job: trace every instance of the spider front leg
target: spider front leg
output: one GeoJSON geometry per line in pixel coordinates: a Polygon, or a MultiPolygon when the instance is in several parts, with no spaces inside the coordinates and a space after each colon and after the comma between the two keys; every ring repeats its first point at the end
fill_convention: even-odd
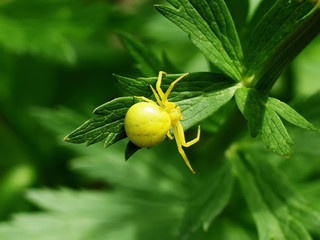
{"type": "MultiPolygon", "coordinates": [[[[160,71],[158,75],[158,78],[156,84],[156,89],[161,99],[161,102],[164,103],[164,94],[161,88],[161,84],[163,76],[163,75],[167,75],[167,73],[163,71],[160,71]]],[[[154,89],[153,91],[155,92],[154,89]]]]}
{"type": "Polygon", "coordinates": [[[149,103],[156,104],[153,100],[147,98],[142,96],[134,96],[134,97],[142,100],[149,103]]]}
{"type": "Polygon", "coordinates": [[[167,99],[173,88],[177,82],[178,82],[183,78],[189,74],[190,73],[186,73],[184,74],[171,83],[164,95],[162,99],[162,101],[167,101],[167,99]]]}
{"type": "Polygon", "coordinates": [[[156,88],[157,92],[154,90],[152,86],[150,86],[160,106],[163,106],[167,101],[168,97],[176,83],[190,73],[186,73],[181,76],[171,83],[165,93],[162,91],[161,86],[163,75],[167,75],[167,73],[163,71],[160,71],[158,77],[156,84],[156,88]]]}
{"type": "Polygon", "coordinates": [[[159,106],[164,107],[164,105],[162,101],[159,97],[159,96],[155,90],[152,86],[151,84],[150,87],[159,105],[159,106]]]}
{"type": "Polygon", "coordinates": [[[183,128],[180,122],[177,122],[177,124],[173,126],[173,130],[179,153],[183,158],[186,164],[193,173],[195,174],[195,172],[191,166],[191,165],[183,149],[182,150],[182,146],[187,147],[188,147],[194,144],[199,141],[200,137],[200,125],[198,128],[197,137],[194,139],[188,142],[185,141],[185,137],[184,133],[183,128]]]}
{"type": "Polygon", "coordinates": [[[164,103],[166,103],[162,100],[164,99],[164,94],[161,88],[161,84],[163,76],[163,75],[167,75],[167,73],[163,71],[160,71],[158,75],[158,78],[156,84],[156,86],[157,92],[152,86],[151,84],[150,87],[159,105],[159,106],[164,107],[164,103]]]}

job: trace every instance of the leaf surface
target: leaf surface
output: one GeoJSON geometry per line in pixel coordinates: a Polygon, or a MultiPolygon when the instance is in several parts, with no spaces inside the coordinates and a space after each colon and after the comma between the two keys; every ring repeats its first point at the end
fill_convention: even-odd
{"type": "MultiPolygon", "coordinates": [[[[172,92],[169,96],[168,100],[176,103],[176,105],[180,107],[184,119],[181,122],[185,130],[189,128],[212,114],[231,99],[236,89],[236,85],[234,81],[230,80],[224,76],[220,74],[205,72],[200,72],[196,73],[192,73],[186,76],[176,84],[172,92]]],[[[128,95],[141,96],[145,96],[154,100],[150,85],[155,86],[157,79],[156,77],[150,78],[139,78],[135,79],[114,75],[115,78],[120,88],[128,95]]],[[[171,82],[178,78],[181,74],[171,74],[163,77],[161,88],[164,90],[168,88],[171,82]]]]}
{"type": "Polygon", "coordinates": [[[0,46],[9,51],[19,55],[24,54],[29,54],[55,60],[68,64],[75,64],[78,59],[78,47],[75,43],[80,43],[84,44],[93,31],[96,31],[97,26],[102,23],[103,19],[109,15],[110,4],[106,2],[104,6],[97,3],[91,4],[84,8],[79,1],[69,0],[67,2],[62,0],[46,1],[31,0],[29,1],[1,1],[0,8],[1,13],[0,18],[0,46]],[[40,13],[39,9],[44,9],[40,13]],[[62,14],[67,12],[70,14],[62,14]]]}
{"type": "Polygon", "coordinates": [[[317,131],[319,130],[310,123],[298,113],[285,103],[273,98],[264,95],[253,89],[243,88],[238,88],[235,94],[236,101],[239,108],[243,115],[247,120],[249,129],[252,137],[256,137],[259,133],[262,140],[268,149],[270,149],[275,152],[284,157],[289,157],[292,152],[292,147],[294,143],[290,137],[278,114],[289,122],[299,127],[309,130],[317,131]]]}
{"type": "Polygon", "coordinates": [[[224,0],[209,1],[211,0],[167,0],[174,7],[160,6],[155,6],[162,14],[188,34],[191,40],[211,62],[216,67],[228,76],[235,80],[240,80],[241,76],[241,72],[242,50],[238,35],[235,28],[233,21],[224,0]]]}
{"type": "Polygon", "coordinates": [[[275,98],[273,98],[269,97],[268,101],[268,105],[278,114],[287,121],[299,127],[307,130],[318,131],[319,131],[315,126],[310,123],[302,116],[287,104],[275,98]]]}
{"type": "Polygon", "coordinates": [[[89,145],[99,142],[105,139],[105,147],[109,146],[109,145],[126,137],[124,129],[124,119],[125,115],[128,110],[134,103],[138,102],[138,100],[132,97],[122,97],[113,100],[102,105],[95,109],[94,113],[101,116],[91,118],[84,123],[78,128],[65,137],[65,141],[72,143],[85,143],[85,142],[89,145]]]}
{"type": "Polygon", "coordinates": [[[157,57],[153,54],[151,50],[139,40],[132,35],[124,32],[119,32],[119,36],[122,42],[132,57],[133,57],[137,64],[137,66],[140,71],[144,76],[148,77],[156,75],[160,70],[164,70],[162,64],[157,57]]]}
{"type": "Polygon", "coordinates": [[[199,230],[204,231],[208,231],[212,222],[216,219],[226,206],[228,203],[232,192],[233,186],[233,182],[234,178],[231,167],[229,161],[225,161],[222,165],[211,174],[204,182],[203,186],[199,188],[199,192],[196,193],[195,197],[192,202],[187,209],[183,224],[181,229],[180,234],[181,239],[193,239],[194,234],[199,230]]]}
{"type": "MultiPolygon", "coordinates": [[[[97,240],[110,239],[130,239],[140,231],[143,232],[149,231],[154,232],[160,231],[154,239],[159,240],[172,238],[172,230],[176,226],[172,223],[177,221],[179,214],[175,210],[177,202],[173,203],[164,202],[160,199],[150,199],[149,196],[145,199],[119,191],[106,193],[99,191],[76,191],[68,189],[56,190],[44,190],[33,190],[28,192],[28,199],[38,206],[46,210],[46,212],[37,213],[17,214],[13,220],[9,222],[0,224],[0,238],[8,240],[20,240],[22,235],[24,240],[39,240],[43,239],[50,240],[63,239],[74,240],[93,239],[97,240]],[[150,221],[156,224],[151,226],[150,221]]],[[[151,238],[146,236],[138,239],[146,240],[151,238]]]]}
{"type": "Polygon", "coordinates": [[[253,31],[246,47],[245,54],[244,65],[245,71],[244,75],[251,78],[262,66],[275,51],[277,51],[277,48],[295,30],[306,15],[311,11],[314,6],[314,4],[308,1],[299,1],[277,0],[269,10],[267,11],[253,31]]]}
{"type": "Polygon", "coordinates": [[[242,190],[249,208],[257,225],[259,235],[259,239],[264,240],[293,240],[310,240],[312,239],[302,221],[303,219],[296,215],[296,213],[302,206],[306,207],[307,205],[279,172],[265,161],[257,161],[244,154],[240,154],[233,162],[239,179],[242,190]],[[250,192],[246,190],[250,188],[250,192]]]}
{"type": "MultiPolygon", "coordinates": [[[[134,79],[115,75],[114,77],[118,82],[121,89],[132,97],[120,97],[104,104],[96,108],[93,113],[100,116],[91,118],[78,128],[65,137],[65,141],[73,143],[86,143],[89,145],[99,142],[105,139],[105,147],[106,147],[126,137],[124,126],[124,118],[128,110],[133,104],[142,101],[132,96],[142,96],[151,97],[152,92],[149,84],[155,85],[157,77],[147,78],[140,78],[134,79]]],[[[196,124],[215,112],[232,98],[235,90],[235,82],[230,80],[222,75],[210,73],[192,73],[179,82],[174,88],[173,92],[169,95],[169,101],[175,102],[177,106],[181,106],[181,111],[184,118],[181,122],[185,130],[196,124]]],[[[170,75],[164,77],[162,87],[168,87],[170,83],[181,75],[170,75]]]]}

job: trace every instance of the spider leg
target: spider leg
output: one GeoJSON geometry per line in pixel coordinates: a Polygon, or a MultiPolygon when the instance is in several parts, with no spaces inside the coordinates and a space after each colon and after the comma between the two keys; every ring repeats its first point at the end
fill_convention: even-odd
{"type": "Polygon", "coordinates": [[[190,73],[186,73],[184,74],[171,83],[167,90],[162,98],[163,101],[166,101],[173,88],[175,84],[187,75],[190,73]]]}
{"type": "Polygon", "coordinates": [[[152,100],[142,96],[133,96],[136,98],[143,100],[143,101],[155,104],[157,103],[152,100]]]}
{"type": "Polygon", "coordinates": [[[178,150],[180,154],[183,158],[185,162],[188,167],[192,172],[193,173],[195,174],[195,172],[192,167],[183,149],[182,150],[182,145],[180,141],[179,131],[178,130],[176,126],[174,126],[173,129],[174,134],[178,149],[178,150]]]}
{"type": "Polygon", "coordinates": [[[200,125],[198,126],[197,137],[194,139],[188,142],[186,142],[183,128],[180,122],[177,122],[176,126],[178,134],[179,138],[180,136],[180,141],[182,145],[182,146],[187,147],[189,147],[199,141],[200,137],[200,125]]]}
{"type": "Polygon", "coordinates": [[[158,103],[162,108],[163,106],[163,105],[162,101],[161,101],[159,96],[155,90],[152,86],[151,84],[150,86],[152,91],[158,103]]]}
{"type": "Polygon", "coordinates": [[[161,84],[163,76],[163,75],[167,75],[167,73],[163,71],[160,71],[158,77],[156,84],[156,89],[163,103],[164,101],[164,94],[161,88],[161,84]]]}
{"type": "Polygon", "coordinates": [[[168,130],[167,136],[171,141],[173,138],[169,131],[168,130]]]}

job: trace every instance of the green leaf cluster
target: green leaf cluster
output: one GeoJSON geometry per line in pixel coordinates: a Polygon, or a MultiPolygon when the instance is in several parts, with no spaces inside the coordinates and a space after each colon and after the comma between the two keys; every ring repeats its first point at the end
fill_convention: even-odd
{"type": "Polygon", "coordinates": [[[314,6],[310,1],[291,1],[281,0],[275,2],[267,12],[266,12],[250,34],[249,40],[246,44],[245,51],[245,58],[243,64],[244,68],[244,72],[243,74],[245,78],[252,78],[264,65],[273,54],[280,50],[277,48],[294,32],[314,6]]]}
{"type": "MultiPolygon", "coordinates": [[[[282,172],[265,158],[269,154],[262,148],[253,148],[251,143],[244,139],[228,151],[223,161],[219,161],[195,178],[182,168],[183,161],[175,161],[176,157],[169,153],[168,146],[160,146],[153,151],[147,150],[141,151],[134,156],[134,161],[124,162],[122,158],[124,141],[111,146],[105,150],[96,145],[84,151],[75,145],[65,144],[80,154],[70,162],[73,169],[91,179],[113,186],[113,190],[74,190],[65,188],[33,190],[27,191],[27,199],[44,211],[35,213],[17,213],[12,221],[0,224],[0,239],[14,240],[20,239],[22,234],[25,239],[70,239],[74,240],[91,239],[137,239],[141,240],[153,238],[158,239],[210,239],[214,236],[222,240],[236,238],[247,240],[262,239],[296,239],[301,240],[310,239],[314,236],[319,236],[320,216],[310,203],[282,172]],[[249,224],[248,209],[252,215],[257,231],[249,224]],[[258,158],[247,149],[261,151],[258,158]]],[[[74,116],[65,109],[54,111],[38,111],[40,119],[45,119],[44,123],[51,121],[57,123],[46,125],[60,135],[63,131],[58,125],[73,127],[68,116],[74,116]]],[[[318,95],[299,107],[304,108],[312,102],[316,104],[320,99],[318,95]]],[[[305,114],[319,121],[320,114],[311,112],[305,114]]],[[[312,141],[320,142],[319,134],[312,141]]],[[[290,165],[295,165],[297,160],[293,158],[290,165]]],[[[303,132],[294,135],[298,140],[303,132]]],[[[300,166],[296,164],[295,171],[299,170],[300,166]]],[[[208,158],[208,163],[212,163],[212,158],[208,158]]],[[[310,192],[317,193],[318,191],[309,189],[310,192]]],[[[313,203],[318,203],[316,198],[313,203]]]]}
{"type": "Polygon", "coordinates": [[[241,65],[243,57],[241,45],[232,18],[224,1],[222,0],[213,1],[207,0],[202,1],[198,0],[169,0],[168,2],[175,8],[163,6],[156,6],[157,9],[166,17],[186,32],[191,40],[211,62],[217,68],[231,78],[239,81],[241,78],[241,65]]]}
{"type": "Polygon", "coordinates": [[[293,124],[304,129],[315,131],[320,131],[288,105],[281,101],[271,97],[266,96],[253,89],[243,88],[238,88],[235,94],[235,98],[238,106],[243,115],[248,121],[248,125],[251,136],[256,137],[259,133],[262,140],[267,147],[268,148],[284,157],[288,158],[292,152],[292,145],[294,144],[280,118],[280,117],[293,124]]]}

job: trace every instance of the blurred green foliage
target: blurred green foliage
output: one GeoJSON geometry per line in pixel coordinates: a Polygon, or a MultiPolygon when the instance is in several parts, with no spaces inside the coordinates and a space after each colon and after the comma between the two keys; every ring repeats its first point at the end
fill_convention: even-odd
{"type": "MultiPolygon", "coordinates": [[[[148,46],[153,53],[164,61],[173,63],[172,69],[178,69],[182,72],[207,71],[213,68],[201,54],[189,41],[186,35],[157,12],[151,4],[165,1],[124,0],[120,1],[86,0],[7,0],[0,3],[0,161],[0,221],[0,239],[8,240],[27,239],[39,240],[64,239],[72,240],[87,239],[171,239],[178,234],[183,239],[257,239],[257,234],[272,238],[270,233],[281,232],[287,218],[293,219],[290,226],[297,227],[304,238],[308,239],[307,229],[314,239],[320,239],[318,214],[320,191],[320,136],[315,133],[289,127],[289,133],[296,144],[292,158],[287,160],[267,151],[260,142],[247,137],[234,148],[241,148],[240,155],[228,161],[215,160],[214,146],[218,149],[229,136],[220,136],[219,129],[231,127],[227,117],[230,109],[235,109],[231,103],[201,123],[203,131],[200,143],[187,151],[199,175],[191,176],[172,143],[167,140],[151,150],[144,149],[135,154],[128,162],[124,161],[125,139],[105,150],[102,145],[86,147],[64,143],[62,138],[90,117],[92,109],[122,94],[112,77],[113,73],[125,76],[137,77],[141,75],[141,67],[123,46],[119,36],[119,30],[124,34],[131,33],[148,46]],[[274,183],[267,177],[271,171],[283,184],[274,183]],[[260,215],[257,208],[264,209],[265,215],[260,215]],[[261,158],[264,165],[255,165],[261,158]],[[259,223],[256,231],[254,221],[259,223]]],[[[316,126],[320,126],[320,113],[318,107],[320,103],[319,83],[320,40],[318,36],[298,57],[282,76],[272,91],[272,95],[291,102],[300,113],[316,126]]],[[[245,42],[254,25],[274,1],[266,0],[258,7],[259,1],[236,1],[228,0],[227,3],[241,40],[245,42]]],[[[151,72],[165,69],[146,70],[146,75],[151,72]]],[[[243,119],[233,119],[236,125],[243,119]]]]}
{"type": "MultiPolygon", "coordinates": [[[[117,30],[121,29],[139,34],[137,30],[145,21],[145,17],[152,18],[155,14],[151,6],[138,2],[82,1],[72,0],[68,1],[60,0],[41,1],[34,0],[30,1],[7,1],[1,2],[0,9],[0,60],[1,64],[0,73],[0,115],[1,145],[2,155],[0,163],[1,193],[3,203],[0,208],[0,219],[6,218],[10,212],[25,208],[24,203],[21,199],[21,194],[26,186],[50,186],[54,187],[62,185],[78,186],[79,182],[68,170],[68,159],[72,154],[64,148],[58,147],[55,141],[45,128],[40,127],[34,116],[38,111],[35,107],[47,107],[54,108],[61,105],[68,106],[81,114],[89,115],[93,107],[120,94],[112,78],[112,73],[125,73],[136,74],[133,62],[123,48],[116,34],[117,30]],[[25,178],[20,179],[21,183],[10,183],[19,169],[23,169],[27,171],[25,178]],[[9,184],[18,184],[12,189],[9,184]],[[144,17],[138,13],[144,13],[144,17]],[[127,21],[132,18],[136,20],[127,21]]],[[[79,123],[80,117],[72,119],[79,123]]]]}

